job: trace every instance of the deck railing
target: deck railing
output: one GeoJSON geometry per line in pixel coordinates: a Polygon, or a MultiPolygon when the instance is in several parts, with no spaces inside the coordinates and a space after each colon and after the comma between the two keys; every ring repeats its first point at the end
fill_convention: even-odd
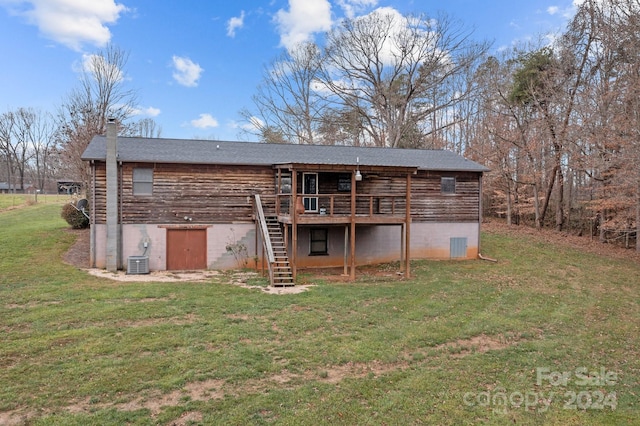
{"type": "MultiPolygon", "coordinates": [[[[380,215],[403,216],[406,214],[406,195],[388,194],[381,193],[379,194],[356,194],[356,208],[355,215],[361,217],[371,217],[380,215]]],[[[298,194],[298,198],[316,198],[315,204],[317,208],[314,212],[306,211],[306,214],[315,213],[332,217],[338,216],[342,217],[351,215],[351,194],[318,194],[314,195],[304,194],[298,194]]],[[[292,211],[292,194],[279,194],[275,195],[262,196],[265,205],[278,216],[290,216],[292,211]]]]}

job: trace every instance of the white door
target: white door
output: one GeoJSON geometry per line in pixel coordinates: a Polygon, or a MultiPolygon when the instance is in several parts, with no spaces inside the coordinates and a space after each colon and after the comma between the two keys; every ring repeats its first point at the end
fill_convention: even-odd
{"type": "MultiPolygon", "coordinates": [[[[318,195],[318,187],[317,183],[318,173],[303,173],[303,194],[309,194],[318,195]]],[[[318,212],[318,198],[305,196],[303,199],[303,203],[305,211],[318,212]]]]}

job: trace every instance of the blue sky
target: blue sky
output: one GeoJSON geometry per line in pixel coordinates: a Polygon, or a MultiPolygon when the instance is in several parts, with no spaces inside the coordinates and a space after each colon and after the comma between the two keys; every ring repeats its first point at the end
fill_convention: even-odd
{"type": "Polygon", "coordinates": [[[441,11],[474,31],[475,39],[493,41],[493,50],[497,51],[513,44],[538,39],[540,35],[560,30],[574,12],[573,0],[405,0],[263,0],[212,1],[194,0],[169,1],[155,0],[0,0],[0,112],[27,106],[54,113],[63,98],[77,84],[78,73],[84,58],[109,42],[130,53],[125,72],[125,84],[139,93],[138,118],[152,117],[162,128],[162,138],[211,138],[221,140],[239,140],[240,109],[252,106],[251,97],[260,81],[264,67],[289,45],[297,41],[310,40],[345,16],[360,16],[381,7],[391,7],[403,14],[422,13],[435,16],[441,11]]]}

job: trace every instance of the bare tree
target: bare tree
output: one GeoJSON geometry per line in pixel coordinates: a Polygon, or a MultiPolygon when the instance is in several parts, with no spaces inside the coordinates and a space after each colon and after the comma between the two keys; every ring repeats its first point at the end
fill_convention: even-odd
{"type": "Polygon", "coordinates": [[[155,122],[152,118],[145,118],[129,125],[127,131],[130,136],[136,136],[146,138],[160,138],[162,133],[162,127],[155,122]]]}
{"type": "Polygon", "coordinates": [[[114,118],[123,125],[129,117],[136,103],[136,93],[125,86],[124,71],[128,58],[128,54],[117,47],[110,45],[104,49],[86,58],[78,87],[72,90],[63,102],[58,112],[59,131],[60,141],[71,176],[87,185],[89,180],[87,165],[82,162],[81,156],[88,144],[94,136],[105,133],[107,118],[114,118]]]}
{"type": "Polygon", "coordinates": [[[31,178],[38,190],[44,190],[46,179],[51,176],[51,170],[54,163],[50,158],[56,153],[55,140],[55,127],[53,117],[48,113],[30,108],[20,108],[14,111],[9,111],[0,115],[0,149],[5,165],[5,170],[8,183],[13,190],[25,190],[26,178],[31,178]],[[17,176],[17,182],[13,182],[14,172],[17,176]]]}
{"type": "Polygon", "coordinates": [[[11,187],[13,179],[13,173],[15,165],[12,150],[12,142],[13,128],[15,124],[15,114],[12,112],[6,112],[0,115],[0,153],[2,156],[9,191],[13,187],[11,187]]]}
{"type": "Polygon", "coordinates": [[[477,138],[468,150],[468,154],[488,165],[491,169],[485,180],[485,188],[491,192],[495,211],[505,215],[509,224],[516,223],[533,216],[535,225],[539,227],[540,205],[539,194],[545,161],[543,157],[544,150],[534,115],[526,108],[520,108],[519,103],[512,100],[514,75],[518,69],[518,49],[503,53],[501,58],[491,57],[480,67],[475,77],[478,88],[479,109],[477,116],[477,138]]]}
{"type": "Polygon", "coordinates": [[[256,111],[245,109],[240,112],[247,124],[248,131],[266,142],[277,142],[286,141],[299,144],[313,144],[317,142],[317,129],[322,119],[325,103],[316,84],[321,61],[319,48],[314,43],[302,43],[289,51],[285,52],[264,69],[262,82],[258,87],[257,92],[252,98],[256,111]]]}
{"type": "Polygon", "coordinates": [[[56,143],[56,130],[53,118],[50,113],[34,110],[29,110],[27,117],[30,121],[29,130],[27,135],[32,153],[31,162],[36,188],[41,191],[44,191],[47,179],[53,177],[55,170],[55,162],[52,158],[58,154],[56,143]]]}
{"type": "Polygon", "coordinates": [[[470,87],[459,84],[458,79],[476,66],[488,48],[488,44],[470,42],[470,34],[444,16],[433,19],[424,15],[405,17],[388,10],[380,9],[366,16],[346,20],[338,27],[328,32],[322,77],[323,83],[333,95],[333,101],[358,113],[369,143],[378,146],[399,147],[405,145],[416,146],[415,129],[420,128],[420,134],[436,134],[456,121],[455,106],[468,95],[470,87]]]}
{"type": "Polygon", "coordinates": [[[630,231],[635,227],[636,249],[640,252],[640,145],[638,141],[640,137],[640,31],[640,2],[636,0],[610,0],[602,2],[590,0],[585,2],[575,19],[592,22],[598,39],[597,49],[592,54],[594,58],[589,89],[585,94],[585,123],[590,131],[585,137],[586,169],[594,184],[596,198],[590,202],[591,208],[598,212],[601,241],[607,240],[607,234],[621,234],[628,238],[630,231]]]}
{"type": "Polygon", "coordinates": [[[17,185],[19,190],[25,190],[25,175],[27,170],[28,164],[32,157],[33,153],[31,149],[31,141],[35,116],[34,110],[20,108],[16,111],[9,114],[13,116],[13,124],[8,146],[9,150],[9,154],[12,159],[14,167],[18,175],[17,177],[18,181],[17,185]]]}

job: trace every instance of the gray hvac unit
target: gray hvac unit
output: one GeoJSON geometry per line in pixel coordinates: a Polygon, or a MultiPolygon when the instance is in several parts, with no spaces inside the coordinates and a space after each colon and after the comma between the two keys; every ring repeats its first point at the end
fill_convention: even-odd
{"type": "Polygon", "coordinates": [[[128,256],[127,274],[149,274],[149,256],[128,256]]]}

